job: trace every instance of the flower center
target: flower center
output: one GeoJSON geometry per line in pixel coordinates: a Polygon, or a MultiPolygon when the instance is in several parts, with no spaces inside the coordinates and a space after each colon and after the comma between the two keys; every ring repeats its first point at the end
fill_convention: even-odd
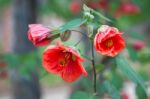
{"type": "Polygon", "coordinates": [[[65,53],[64,51],[63,56],[60,60],[59,62],[59,66],[64,66],[71,60],[75,61],[75,57],[76,58],[73,54],[66,52],[65,53]]]}
{"type": "Polygon", "coordinates": [[[59,66],[62,66],[60,67],[65,66],[66,62],[65,59],[61,59],[59,62],[59,66]]]}
{"type": "Polygon", "coordinates": [[[106,44],[107,47],[111,47],[113,45],[113,41],[109,39],[110,40],[107,40],[105,44],[106,44]]]}

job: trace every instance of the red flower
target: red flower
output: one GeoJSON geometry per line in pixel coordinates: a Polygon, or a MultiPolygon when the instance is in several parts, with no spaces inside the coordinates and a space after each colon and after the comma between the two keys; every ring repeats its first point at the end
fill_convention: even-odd
{"type": "Polygon", "coordinates": [[[72,82],[76,80],[83,74],[85,76],[87,76],[87,73],[84,68],[81,64],[82,61],[83,63],[83,59],[80,56],[73,48],[64,46],[62,45],[57,45],[55,46],[50,46],[44,51],[43,56],[43,65],[46,70],[51,73],[55,74],[59,74],[62,78],[64,80],[67,82],[72,82]]]}
{"type": "Polygon", "coordinates": [[[81,10],[81,4],[79,2],[75,1],[73,1],[70,5],[70,9],[71,13],[76,14],[78,14],[81,10]]]}
{"type": "Polygon", "coordinates": [[[139,7],[133,4],[129,3],[125,3],[121,4],[116,12],[116,15],[114,16],[119,17],[124,14],[136,14],[140,12],[140,11],[139,7]]]}
{"type": "Polygon", "coordinates": [[[30,24],[29,27],[28,35],[28,39],[36,46],[43,46],[49,43],[52,39],[50,38],[48,38],[48,36],[50,33],[50,29],[40,24],[30,24]]]}
{"type": "Polygon", "coordinates": [[[114,57],[115,56],[121,51],[123,50],[125,46],[125,42],[121,35],[122,33],[119,32],[117,28],[111,27],[106,25],[102,25],[99,29],[97,34],[96,35],[94,39],[94,45],[97,51],[98,52],[103,55],[114,57]]]}

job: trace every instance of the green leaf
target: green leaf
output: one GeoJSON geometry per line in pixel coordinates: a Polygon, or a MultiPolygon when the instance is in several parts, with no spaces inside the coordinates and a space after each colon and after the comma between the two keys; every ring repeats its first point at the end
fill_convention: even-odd
{"type": "Polygon", "coordinates": [[[123,86],[123,78],[121,74],[120,74],[116,71],[112,71],[111,74],[110,82],[115,86],[117,90],[121,90],[121,89],[123,86]]]}
{"type": "Polygon", "coordinates": [[[87,21],[84,19],[79,18],[75,19],[67,23],[60,27],[60,31],[62,32],[66,32],[65,31],[79,26],[85,23],[87,21]]]}
{"type": "Polygon", "coordinates": [[[118,90],[114,87],[116,86],[114,86],[107,80],[103,82],[105,83],[102,84],[104,90],[108,92],[111,97],[111,99],[120,99],[120,96],[118,90]]]}
{"type": "Polygon", "coordinates": [[[145,92],[142,87],[137,85],[136,88],[136,94],[138,98],[136,99],[148,99],[147,94],[146,96],[145,92]]]}
{"type": "Polygon", "coordinates": [[[134,70],[125,59],[122,55],[119,55],[116,57],[116,61],[118,69],[120,69],[122,73],[128,77],[130,79],[141,86],[145,91],[146,93],[146,89],[144,85],[144,82],[140,76],[140,75],[137,74],[134,70]]]}
{"type": "Polygon", "coordinates": [[[139,7],[143,8],[144,7],[144,3],[142,2],[140,1],[142,0],[131,0],[135,5],[136,3],[139,7]]]}
{"type": "Polygon", "coordinates": [[[96,71],[99,72],[103,71],[104,69],[104,65],[100,64],[95,64],[96,71]]]}
{"type": "Polygon", "coordinates": [[[89,99],[101,99],[97,96],[93,96],[89,99]]]}
{"type": "MultiPolygon", "coordinates": [[[[68,30],[72,29],[76,27],[78,27],[83,24],[88,20],[85,19],[84,19],[79,18],[72,20],[63,25],[58,28],[54,29],[52,32],[53,35],[58,34],[62,32],[62,33],[67,31],[68,30]]],[[[50,36],[51,36],[51,35],[50,34],[50,36]]]]}
{"type": "Polygon", "coordinates": [[[95,95],[91,94],[81,91],[77,91],[72,94],[70,99],[100,99],[95,95]]]}
{"type": "Polygon", "coordinates": [[[16,68],[18,65],[19,64],[18,59],[19,59],[17,55],[9,54],[5,54],[4,56],[4,60],[8,63],[8,67],[12,68],[16,68]]]}
{"type": "Polygon", "coordinates": [[[86,93],[82,91],[78,91],[74,93],[73,93],[71,97],[71,99],[89,99],[89,95],[86,93]]]}
{"type": "Polygon", "coordinates": [[[138,60],[138,57],[136,52],[133,48],[132,46],[128,45],[127,44],[127,49],[129,53],[130,58],[134,61],[138,60]]]}

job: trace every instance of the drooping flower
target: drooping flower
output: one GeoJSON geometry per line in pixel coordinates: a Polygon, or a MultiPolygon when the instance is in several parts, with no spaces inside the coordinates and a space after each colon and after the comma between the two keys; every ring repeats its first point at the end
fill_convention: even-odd
{"type": "Polygon", "coordinates": [[[51,73],[60,75],[64,81],[68,82],[72,82],[76,80],[83,74],[85,76],[87,76],[87,73],[81,63],[84,61],[80,56],[77,51],[70,47],[68,47],[58,44],[59,45],[51,46],[50,46],[44,51],[43,56],[43,65],[46,70],[51,73]]]}
{"type": "Polygon", "coordinates": [[[96,49],[97,52],[103,55],[114,57],[115,56],[124,49],[125,45],[125,42],[122,36],[121,37],[122,33],[120,32],[119,32],[117,28],[108,26],[109,25],[102,25],[98,30],[98,32],[95,37],[94,40],[94,45],[96,49]]]}
{"type": "Polygon", "coordinates": [[[36,46],[42,46],[46,45],[50,42],[51,42],[52,39],[49,37],[48,36],[51,32],[49,28],[46,27],[41,24],[30,24],[29,27],[28,35],[28,39],[36,46]]]}

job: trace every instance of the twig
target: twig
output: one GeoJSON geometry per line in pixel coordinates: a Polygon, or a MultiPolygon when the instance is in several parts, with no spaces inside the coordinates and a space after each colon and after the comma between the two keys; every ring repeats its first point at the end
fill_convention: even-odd
{"type": "Polygon", "coordinates": [[[80,31],[76,30],[69,30],[72,31],[77,32],[86,37],[89,38],[88,35],[87,35],[84,33],[80,31]]]}
{"type": "Polygon", "coordinates": [[[82,36],[79,41],[74,45],[75,47],[80,43],[83,38],[82,36]]]}
{"type": "Polygon", "coordinates": [[[96,88],[96,74],[95,63],[94,56],[95,58],[94,54],[94,51],[93,42],[91,42],[92,44],[91,43],[92,55],[92,61],[91,59],[93,72],[94,81],[93,85],[94,91],[95,95],[97,91],[96,88]]]}
{"type": "MultiPolygon", "coordinates": [[[[69,30],[72,31],[79,33],[83,36],[87,37],[89,40],[89,36],[80,31],[76,30],[69,30]]],[[[73,46],[77,46],[81,41],[83,37],[81,37],[81,39],[73,46]]],[[[82,56],[88,60],[91,61],[91,59],[84,55],[80,55],[82,56]]]]}
{"type": "Polygon", "coordinates": [[[91,47],[92,57],[91,62],[92,62],[93,76],[93,85],[94,93],[95,95],[97,91],[96,88],[96,77],[97,79],[96,74],[95,61],[94,51],[93,38],[93,27],[92,29],[89,25],[88,27],[88,35],[90,35],[92,36],[89,36],[89,40],[91,40],[91,47]]]}

